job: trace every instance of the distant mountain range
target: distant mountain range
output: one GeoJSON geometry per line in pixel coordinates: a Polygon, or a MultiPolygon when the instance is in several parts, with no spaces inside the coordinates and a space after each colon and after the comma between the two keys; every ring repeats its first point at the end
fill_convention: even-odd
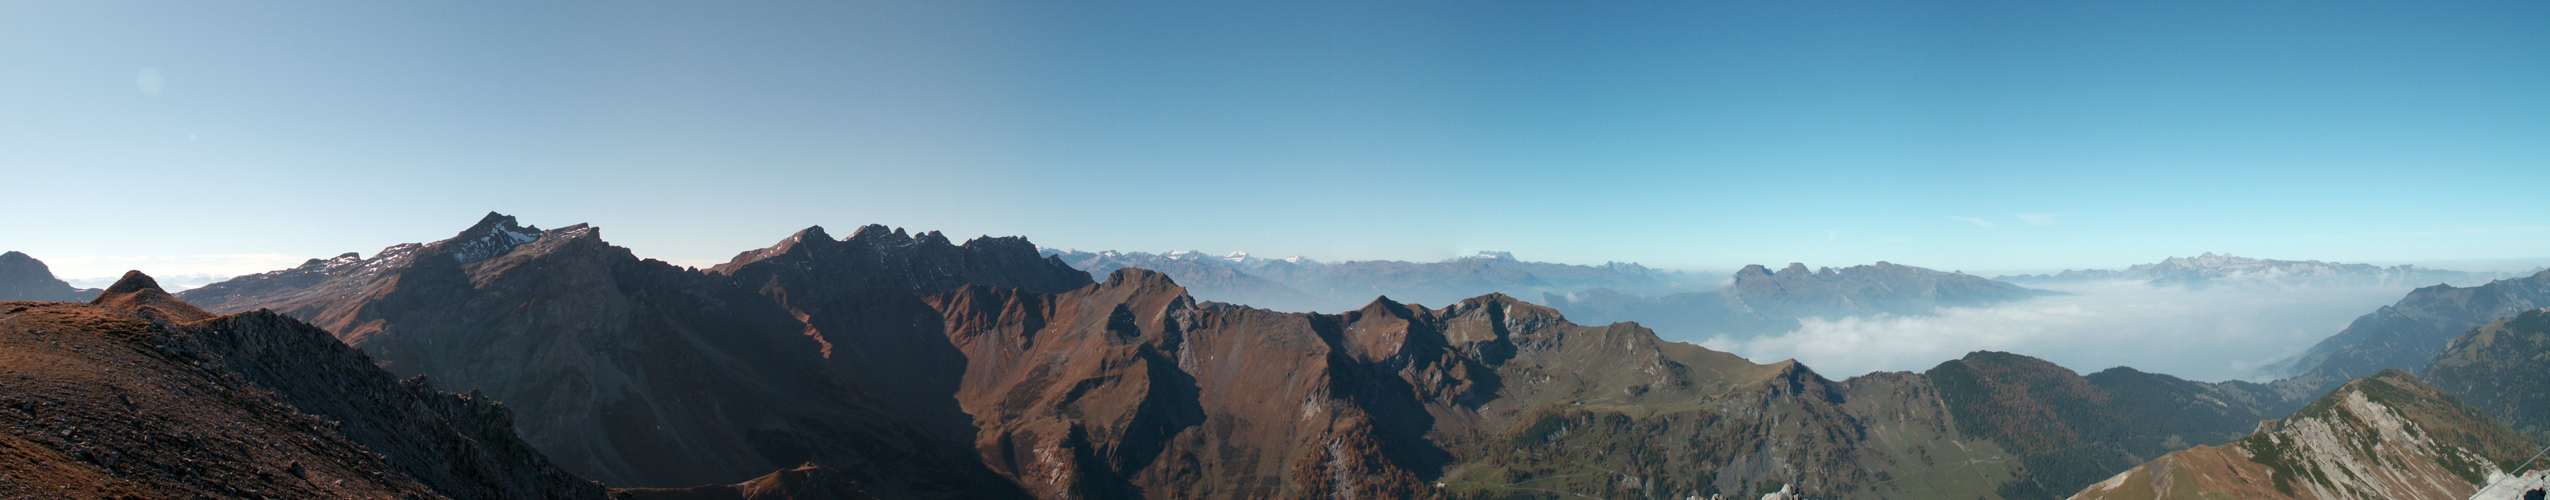
{"type": "Polygon", "coordinates": [[[1378,296],[1416,304],[1445,304],[1493,292],[1527,297],[1597,288],[1644,293],[1668,293],[1714,287],[1721,279],[1715,276],[1658,270],[1633,263],[1614,262],[1596,266],[1520,261],[1507,252],[1489,252],[1437,262],[1377,261],[1324,262],[1302,257],[1263,259],[1241,252],[1215,256],[1189,250],[1162,254],[1108,251],[1100,252],[1042,249],[1042,254],[1056,257],[1096,278],[1128,266],[1161,272],[1189,287],[1201,299],[1288,311],[1349,311],[1378,296]]]}
{"type": "Polygon", "coordinates": [[[1810,270],[1798,262],[1776,272],[1759,265],[1748,266],[1735,273],[1729,285],[1713,291],[1680,293],[1656,297],[1641,297],[1598,288],[1572,294],[1543,294],[1544,303],[1563,311],[1572,318],[1595,323],[1632,321],[1686,338],[1701,339],[1724,336],[1740,339],[1797,330],[1802,319],[1886,315],[1927,315],[1943,307],[1973,307],[2016,301],[2058,293],[2021,287],[1959,272],[1943,272],[1881,261],[1872,265],[1810,270]]]}
{"type": "Polygon", "coordinates": [[[2381,266],[2313,261],[2291,261],[2248,258],[2208,252],[2195,257],[2170,257],[2158,263],[2135,265],[2122,270],[2069,270],[2051,274],[1997,276],[1994,280],[2022,284],[2041,284],[2119,280],[2144,281],[2156,286],[2178,286],[2192,289],[2220,285],[2296,287],[2301,286],[2392,286],[2409,287],[2443,284],[2467,286],[2535,273],[2542,269],[2522,273],[2470,272],[2430,269],[2412,265],[2381,266]]]}

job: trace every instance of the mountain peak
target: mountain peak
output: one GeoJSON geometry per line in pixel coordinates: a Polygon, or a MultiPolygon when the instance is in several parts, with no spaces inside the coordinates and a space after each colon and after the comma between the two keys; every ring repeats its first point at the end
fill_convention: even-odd
{"type": "Polygon", "coordinates": [[[155,279],[140,271],[129,271],[94,300],[92,304],[131,311],[146,318],[175,323],[187,323],[213,318],[212,314],[176,298],[165,291],[155,279]]]}
{"type": "Polygon", "coordinates": [[[474,225],[449,239],[435,244],[462,265],[504,255],[520,245],[537,240],[542,233],[538,228],[521,226],[515,217],[491,211],[474,225]]]}

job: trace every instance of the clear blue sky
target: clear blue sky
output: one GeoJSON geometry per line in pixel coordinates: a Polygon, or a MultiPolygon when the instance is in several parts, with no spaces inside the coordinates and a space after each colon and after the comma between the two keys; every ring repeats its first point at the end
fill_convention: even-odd
{"type": "Polygon", "coordinates": [[[698,262],[769,244],[804,226],[879,223],[960,234],[1025,235],[1048,247],[1229,251],[1336,259],[1437,259],[1479,250],[1511,250],[1523,259],[1727,270],[1747,263],[1845,265],[1879,260],[1970,271],[2111,267],[2209,251],[2275,258],[2397,262],[2550,257],[2550,3],[2129,2],[1891,3],[1751,2],[720,2],[708,6],[625,2],[0,2],[0,247],[73,263],[72,278],[148,255],[171,273],[327,255],[445,237],[494,209],[546,227],[589,221],[643,256],[698,262]]]}

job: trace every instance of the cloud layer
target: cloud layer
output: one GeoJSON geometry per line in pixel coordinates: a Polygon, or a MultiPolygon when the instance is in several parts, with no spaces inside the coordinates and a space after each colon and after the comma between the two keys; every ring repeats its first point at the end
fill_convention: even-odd
{"type": "Polygon", "coordinates": [[[2074,295],[2048,297],[1991,307],[1946,309],[1936,316],[1812,319],[1789,334],[1742,340],[1719,338],[1700,343],[1762,362],[1795,358],[1829,377],[1840,378],[1876,371],[1921,371],[1976,350],[2006,351],[2043,358],[2084,373],[2121,365],[2204,381],[2263,378],[2256,369],[2299,352],[2340,330],[2356,317],[2399,300],[2407,288],[2368,288],[2269,290],[2218,288],[2202,290],[2150,286],[2137,282],[2108,282],[2051,287],[2074,295]]]}

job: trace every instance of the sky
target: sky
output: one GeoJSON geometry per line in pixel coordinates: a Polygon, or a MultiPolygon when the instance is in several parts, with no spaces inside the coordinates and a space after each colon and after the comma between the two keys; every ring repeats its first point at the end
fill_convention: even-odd
{"type": "Polygon", "coordinates": [[[1497,249],[1527,260],[1727,271],[1749,263],[1842,266],[1881,261],[1976,272],[2110,268],[2205,252],[2336,261],[2550,263],[2550,2],[2347,2],[757,2],[740,5],[636,2],[76,2],[0,1],[0,212],[0,250],[26,250],[71,279],[121,272],[241,274],[289,266],[303,259],[445,238],[495,210],[545,228],[585,222],[639,255],[684,263],[718,262],[815,224],[846,231],[871,222],[956,235],[1023,235],[1048,247],[1427,261],[1497,249]]]}

